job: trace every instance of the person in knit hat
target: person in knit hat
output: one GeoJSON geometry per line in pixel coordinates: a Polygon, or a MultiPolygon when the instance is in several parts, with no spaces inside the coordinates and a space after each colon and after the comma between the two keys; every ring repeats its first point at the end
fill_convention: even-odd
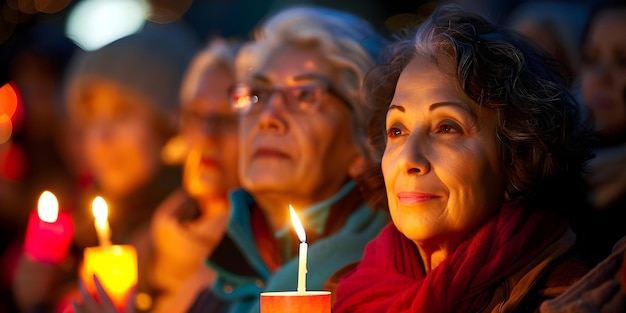
{"type": "MultiPolygon", "coordinates": [[[[81,174],[82,194],[77,196],[78,207],[74,211],[76,258],[72,261],[74,265],[80,264],[83,248],[98,244],[91,211],[91,202],[95,196],[102,196],[108,204],[112,244],[133,244],[137,250],[139,267],[137,293],[148,299],[154,296],[147,276],[152,246],[149,234],[149,225],[153,212],[163,199],[181,184],[181,167],[166,165],[161,158],[161,151],[166,142],[176,133],[179,88],[185,69],[199,46],[196,40],[184,29],[175,24],[159,25],[149,25],[140,32],[117,40],[97,50],[79,54],[71,61],[65,83],[65,97],[68,120],[73,130],[71,141],[73,163],[81,174]]],[[[66,294],[69,289],[59,288],[60,281],[52,281],[49,293],[35,298],[31,295],[24,297],[28,301],[20,300],[21,307],[28,309],[42,306],[59,308],[59,293],[66,294]]],[[[32,283],[34,271],[26,269],[39,266],[36,262],[24,261],[22,285],[17,294],[28,294],[28,282],[32,283]]],[[[71,267],[68,272],[74,276],[69,285],[75,288],[77,268],[71,267]]],[[[151,301],[144,301],[145,305],[138,307],[139,311],[149,310],[151,301]]]]}
{"type": "MultiPolygon", "coordinates": [[[[76,125],[81,137],[83,152],[78,154],[85,156],[86,166],[99,186],[106,191],[122,196],[144,182],[148,175],[159,163],[159,152],[164,143],[176,132],[176,110],[178,106],[178,92],[183,73],[196,47],[168,29],[167,33],[159,28],[153,28],[118,40],[100,49],[80,56],[72,65],[67,82],[66,95],[69,117],[76,125]],[[139,138],[147,134],[136,134],[137,143],[128,142],[127,150],[121,150],[123,141],[116,141],[119,145],[111,145],[104,136],[116,126],[124,127],[124,122],[132,122],[127,117],[136,117],[135,121],[144,123],[146,127],[142,127],[134,130],[147,131],[153,138],[139,138]],[[114,155],[125,156],[125,161],[113,160],[114,155]]],[[[128,140],[132,140],[127,132],[124,137],[128,140]]]]}

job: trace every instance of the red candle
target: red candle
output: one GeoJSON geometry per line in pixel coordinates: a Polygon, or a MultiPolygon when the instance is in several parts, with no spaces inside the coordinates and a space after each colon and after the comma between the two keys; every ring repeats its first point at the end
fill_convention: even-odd
{"type": "Polygon", "coordinates": [[[37,261],[55,265],[61,263],[67,256],[69,252],[69,248],[73,235],[74,227],[70,216],[67,212],[59,211],[57,198],[50,191],[44,191],[39,199],[38,208],[30,214],[25,241],[24,251],[27,256],[37,261]]]}

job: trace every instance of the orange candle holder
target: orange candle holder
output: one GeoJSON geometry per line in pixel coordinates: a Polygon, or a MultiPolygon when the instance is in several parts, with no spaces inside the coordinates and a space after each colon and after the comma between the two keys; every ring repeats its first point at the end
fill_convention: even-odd
{"type": "Polygon", "coordinates": [[[138,270],[136,249],[130,245],[101,245],[103,246],[87,247],[84,251],[84,258],[80,276],[85,283],[87,290],[93,295],[97,294],[93,276],[95,274],[114,303],[120,309],[124,308],[127,302],[130,290],[137,284],[137,274],[138,270]]]}
{"type": "Polygon", "coordinates": [[[260,294],[260,313],[316,313],[331,313],[331,291],[308,291],[304,292],[292,291],[286,291],[284,292],[264,292],[260,294]]]}

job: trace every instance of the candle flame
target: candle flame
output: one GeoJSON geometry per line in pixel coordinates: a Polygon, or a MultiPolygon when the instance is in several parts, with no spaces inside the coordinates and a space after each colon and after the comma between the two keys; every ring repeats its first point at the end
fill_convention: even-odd
{"type": "Polygon", "coordinates": [[[41,220],[49,223],[53,223],[57,221],[58,217],[59,208],[58,207],[58,203],[57,199],[53,193],[49,191],[44,191],[41,195],[38,202],[38,215],[41,220]]]}
{"type": "Polygon", "coordinates": [[[93,200],[92,205],[92,211],[97,223],[101,225],[105,224],[107,220],[108,216],[108,209],[107,205],[105,201],[101,196],[98,196],[93,200]]]}
{"type": "Polygon", "coordinates": [[[306,242],[306,234],[304,230],[304,228],[292,205],[289,205],[291,219],[294,227],[296,231],[298,237],[301,242],[306,242]]]}

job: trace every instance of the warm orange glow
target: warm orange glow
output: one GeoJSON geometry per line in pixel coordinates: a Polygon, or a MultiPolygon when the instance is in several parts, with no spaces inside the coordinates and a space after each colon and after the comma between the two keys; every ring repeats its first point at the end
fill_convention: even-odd
{"type": "Polygon", "coordinates": [[[136,250],[133,246],[127,245],[112,245],[108,246],[87,247],[84,251],[84,262],[81,271],[81,277],[90,293],[96,294],[95,284],[93,280],[93,275],[96,275],[115,304],[120,310],[124,307],[131,288],[137,284],[137,255],[136,250]]]}
{"type": "Polygon", "coordinates": [[[303,226],[293,207],[290,204],[289,206],[291,219],[296,232],[298,237],[301,242],[306,242],[306,234],[303,226]]]}
{"type": "Polygon", "coordinates": [[[13,125],[12,120],[7,116],[9,115],[0,115],[0,144],[2,144],[9,141],[13,132],[13,125]]]}
{"type": "Polygon", "coordinates": [[[14,114],[17,108],[18,104],[18,96],[16,91],[11,83],[5,83],[0,89],[0,118],[6,115],[6,118],[11,118],[14,114]]]}
{"type": "Polygon", "coordinates": [[[71,0],[34,0],[34,6],[37,11],[44,13],[55,13],[59,12],[70,4],[71,0]]]}
{"type": "Polygon", "coordinates": [[[34,14],[38,13],[38,12],[33,3],[33,1],[27,0],[17,0],[17,7],[20,12],[31,15],[34,14]]]}
{"type": "Polygon", "coordinates": [[[13,122],[11,119],[15,113],[18,105],[18,95],[12,83],[5,83],[0,89],[0,144],[7,142],[10,138],[13,132],[13,122]]]}
{"type": "Polygon", "coordinates": [[[58,218],[59,208],[57,199],[53,193],[49,191],[44,191],[39,198],[37,211],[40,219],[45,222],[51,223],[55,223],[58,218]]]}

